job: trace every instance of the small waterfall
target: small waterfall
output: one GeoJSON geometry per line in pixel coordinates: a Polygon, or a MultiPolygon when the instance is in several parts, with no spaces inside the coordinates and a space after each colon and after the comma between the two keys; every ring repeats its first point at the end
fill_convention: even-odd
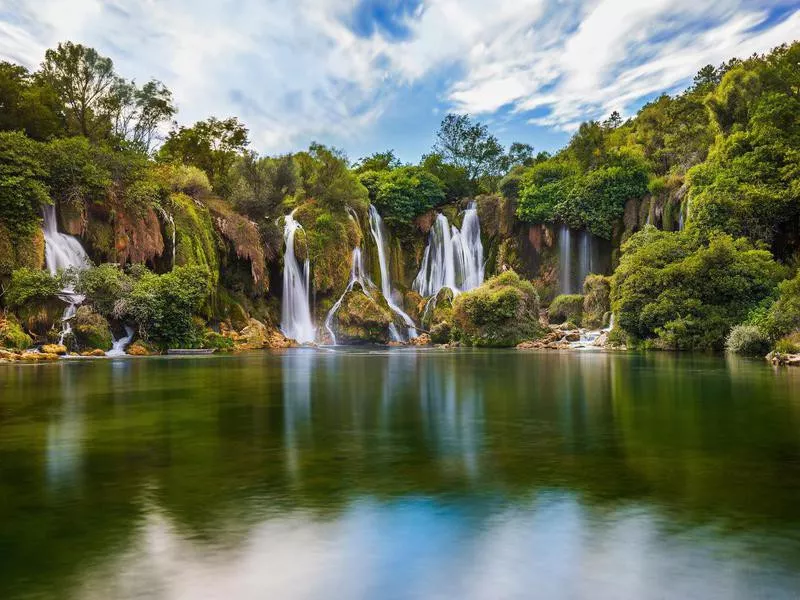
{"type": "Polygon", "coordinates": [[[364,270],[362,253],[360,247],[355,247],[352,252],[350,279],[343,293],[327,314],[324,325],[331,337],[333,345],[337,345],[336,337],[332,327],[333,323],[333,318],[340,307],[346,294],[352,290],[357,282],[360,286],[364,294],[371,298],[369,291],[374,285],[366,275],[364,270]]]}
{"type": "MultiPolygon", "coordinates": [[[[72,269],[78,271],[83,270],[91,266],[91,261],[76,237],[58,232],[57,219],[54,205],[43,206],[43,232],[45,240],[45,255],[46,265],[51,275],[56,275],[59,270],[72,269]]],[[[66,337],[72,330],[70,321],[76,314],[78,305],[84,301],[84,296],[75,293],[74,288],[67,286],[61,292],[59,297],[68,304],[62,316],[62,331],[58,342],[62,345],[66,337]]]]}
{"type": "Polygon", "coordinates": [[[483,249],[480,237],[480,228],[476,205],[473,201],[465,212],[461,231],[456,227],[450,225],[448,220],[443,214],[439,213],[431,230],[419,272],[413,283],[413,288],[424,297],[432,296],[445,287],[452,289],[455,294],[475,288],[483,283],[484,275],[483,249]]]}
{"type": "Polygon", "coordinates": [[[587,230],[581,231],[580,244],[579,267],[579,280],[578,284],[579,292],[582,292],[583,283],[587,275],[594,272],[594,256],[593,239],[591,233],[587,230]]]}
{"type": "Polygon", "coordinates": [[[302,230],[302,226],[295,220],[293,212],[285,218],[284,233],[285,250],[284,259],[281,331],[289,338],[294,339],[300,343],[310,343],[314,341],[316,334],[316,329],[312,320],[310,306],[310,262],[306,257],[302,270],[295,255],[295,238],[297,230],[302,230]]]}
{"type": "Polygon", "coordinates": [[[164,209],[163,207],[156,205],[156,208],[160,213],[164,219],[164,221],[170,224],[171,228],[171,269],[174,269],[176,258],[176,227],[173,216],[164,209]]]}
{"type": "MultiPolygon", "coordinates": [[[[369,208],[369,219],[371,232],[377,247],[381,282],[381,291],[391,310],[400,317],[407,326],[409,339],[417,337],[416,327],[413,321],[395,302],[388,265],[388,254],[382,219],[376,208],[370,203],[369,208]]],[[[402,341],[395,325],[391,323],[390,332],[394,341],[402,341]]]]}
{"type": "Polygon", "coordinates": [[[568,294],[572,293],[572,260],[571,249],[572,241],[570,228],[565,224],[562,225],[559,237],[559,261],[560,289],[562,294],[568,294]]]}
{"type": "Polygon", "coordinates": [[[131,326],[125,326],[126,335],[113,341],[112,349],[106,352],[106,356],[110,357],[125,356],[125,349],[132,341],[134,334],[134,330],[131,326]]]}

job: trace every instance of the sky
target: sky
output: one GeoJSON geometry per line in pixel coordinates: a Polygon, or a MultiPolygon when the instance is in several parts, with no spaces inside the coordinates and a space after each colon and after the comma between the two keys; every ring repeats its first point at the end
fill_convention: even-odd
{"type": "Polygon", "coordinates": [[[163,81],[173,92],[178,108],[177,122],[187,125],[210,116],[237,116],[249,127],[252,147],[265,155],[296,151],[315,141],[342,148],[352,159],[391,148],[404,161],[415,162],[432,147],[437,126],[447,112],[466,113],[489,126],[506,146],[516,140],[550,152],[564,145],[581,121],[606,118],[614,109],[629,117],[654,96],[683,90],[702,66],[765,51],[800,37],[800,6],[793,0],[133,0],[0,0],[0,57],[34,69],[41,63],[46,49],[65,39],[91,46],[113,59],[118,74],[142,83],[152,77],[163,81]]]}

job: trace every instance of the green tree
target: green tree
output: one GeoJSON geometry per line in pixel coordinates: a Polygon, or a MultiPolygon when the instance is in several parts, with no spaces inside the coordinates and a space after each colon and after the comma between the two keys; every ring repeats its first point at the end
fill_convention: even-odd
{"type": "Polygon", "coordinates": [[[445,198],[447,202],[452,202],[475,195],[477,191],[477,186],[472,182],[466,169],[446,162],[444,158],[441,154],[435,152],[424,156],[420,166],[439,179],[442,183],[445,194],[445,198]]]}
{"type": "Polygon", "coordinates": [[[347,159],[343,152],[337,149],[333,149],[317,143],[312,143],[308,151],[296,154],[294,158],[299,178],[299,188],[304,198],[314,199],[335,210],[342,210],[346,205],[357,206],[366,206],[369,196],[367,189],[360,183],[358,176],[349,169],[347,159]]]}
{"type": "Polygon", "coordinates": [[[114,71],[112,60],[99,54],[92,48],[70,42],[59,43],[56,49],[47,49],[40,73],[43,79],[56,91],[64,105],[68,124],[71,131],[93,139],[98,139],[108,134],[109,124],[106,102],[118,79],[114,71]]]}
{"type": "Polygon", "coordinates": [[[381,171],[390,170],[401,166],[401,162],[396,156],[393,149],[382,152],[377,152],[361,158],[354,166],[354,170],[359,174],[369,171],[381,171]]]}
{"type": "Polygon", "coordinates": [[[448,114],[441,123],[436,135],[436,142],[434,146],[434,152],[440,154],[446,162],[465,170],[468,177],[471,181],[486,179],[490,180],[501,176],[506,162],[503,148],[495,136],[491,135],[486,125],[478,122],[473,123],[468,115],[448,114]]]}
{"type": "Polygon", "coordinates": [[[417,216],[426,212],[443,202],[445,197],[441,182],[436,177],[420,167],[407,166],[381,173],[376,192],[374,203],[387,223],[391,225],[407,225],[417,216]]]}
{"type": "Polygon", "coordinates": [[[47,172],[42,162],[40,145],[19,132],[0,132],[0,223],[5,224],[14,239],[19,239],[31,235],[39,225],[42,206],[50,203],[47,187],[44,182],[47,172]]]}
{"type": "Polygon", "coordinates": [[[212,117],[204,121],[200,121],[189,127],[182,126],[171,131],[159,151],[159,158],[165,162],[175,162],[197,166],[206,172],[216,192],[223,196],[228,197],[231,191],[232,183],[229,178],[231,168],[238,157],[242,155],[249,143],[247,128],[234,117],[222,120],[212,117]]]}
{"type": "Polygon", "coordinates": [[[285,198],[295,194],[298,183],[295,165],[291,154],[275,158],[265,157],[259,158],[255,153],[245,152],[234,164],[231,177],[232,185],[231,200],[236,210],[259,222],[268,216],[277,216],[277,209],[285,198]]]}
{"type": "Polygon", "coordinates": [[[8,131],[19,130],[24,131],[27,136],[40,141],[46,140],[64,132],[63,106],[54,90],[40,78],[34,77],[24,67],[7,62],[0,62],[0,130],[8,131]]]}
{"type": "Polygon", "coordinates": [[[119,79],[114,85],[105,101],[105,105],[112,122],[112,133],[120,140],[128,144],[134,149],[149,154],[158,134],[158,128],[172,118],[176,112],[171,91],[161,81],[151,80],[138,88],[135,83],[119,79]]]}

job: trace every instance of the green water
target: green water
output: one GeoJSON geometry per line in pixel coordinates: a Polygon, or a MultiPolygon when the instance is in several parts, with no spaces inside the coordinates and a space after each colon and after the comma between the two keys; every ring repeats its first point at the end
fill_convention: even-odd
{"type": "Polygon", "coordinates": [[[336,352],[295,350],[284,353],[220,357],[69,362],[40,366],[0,366],[0,598],[133,599],[506,599],[784,599],[800,595],[800,370],[775,370],[762,362],[656,354],[648,356],[570,353],[362,351],[336,352]]]}

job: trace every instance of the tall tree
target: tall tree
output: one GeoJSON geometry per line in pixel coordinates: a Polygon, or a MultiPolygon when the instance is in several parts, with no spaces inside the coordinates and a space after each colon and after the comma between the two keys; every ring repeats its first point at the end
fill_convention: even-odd
{"type": "Polygon", "coordinates": [[[63,114],[63,106],[54,90],[40,78],[34,77],[24,67],[7,62],[0,62],[0,130],[23,130],[31,139],[44,140],[62,133],[64,129],[63,114]]]}
{"type": "Polygon", "coordinates": [[[56,49],[47,49],[41,69],[41,75],[59,95],[65,106],[69,126],[74,132],[91,138],[95,138],[105,133],[104,129],[108,126],[106,100],[118,79],[114,72],[112,59],[102,56],[94,49],[70,42],[59,43],[56,49]]]}
{"type": "Polygon", "coordinates": [[[119,79],[106,99],[105,105],[111,117],[113,134],[120,140],[127,142],[135,149],[149,154],[158,131],[159,126],[169,121],[176,112],[171,91],[159,80],[151,80],[139,88],[135,83],[119,79]]]}
{"type": "Polygon", "coordinates": [[[362,173],[368,171],[382,171],[389,170],[400,167],[402,164],[395,154],[393,149],[381,152],[377,152],[361,158],[354,166],[354,170],[358,173],[362,173]]]}
{"type": "Polygon", "coordinates": [[[468,115],[448,114],[443,120],[437,133],[433,152],[440,154],[445,161],[464,169],[471,180],[475,181],[485,177],[498,177],[502,172],[504,165],[504,149],[495,136],[490,134],[487,126],[478,122],[473,123],[468,115]]]}

